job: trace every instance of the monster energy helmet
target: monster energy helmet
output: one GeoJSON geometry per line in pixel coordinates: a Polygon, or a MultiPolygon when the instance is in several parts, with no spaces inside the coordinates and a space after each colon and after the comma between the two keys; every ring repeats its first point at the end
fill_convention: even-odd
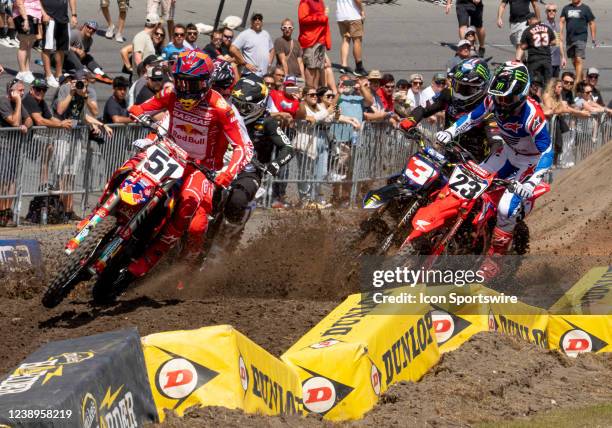
{"type": "Polygon", "coordinates": [[[477,58],[470,58],[459,63],[450,71],[449,76],[452,79],[451,84],[452,88],[453,104],[464,110],[471,110],[483,100],[485,96],[490,77],[490,72],[487,63],[481,59],[477,58]]]}
{"type": "Polygon", "coordinates": [[[503,116],[509,116],[525,103],[530,85],[529,73],[527,68],[524,64],[514,61],[508,61],[499,67],[496,71],[488,90],[488,94],[492,96],[496,114],[503,116]]]}
{"type": "Polygon", "coordinates": [[[231,99],[243,118],[246,125],[255,121],[265,112],[268,95],[268,90],[261,77],[254,74],[246,74],[236,83],[231,94],[231,99]]]}

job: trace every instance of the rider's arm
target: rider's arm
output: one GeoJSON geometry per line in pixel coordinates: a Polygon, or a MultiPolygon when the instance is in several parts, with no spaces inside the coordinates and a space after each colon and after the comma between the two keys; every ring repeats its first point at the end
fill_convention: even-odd
{"type": "Polygon", "coordinates": [[[294,154],[294,149],[288,137],[282,130],[279,123],[276,119],[269,117],[264,122],[264,133],[265,137],[270,139],[270,141],[277,147],[277,155],[272,161],[280,167],[288,163],[292,158],[294,154]]]}
{"type": "Polygon", "coordinates": [[[534,173],[528,180],[536,185],[540,182],[543,176],[552,166],[554,158],[553,146],[548,129],[548,125],[542,111],[538,109],[533,118],[530,119],[527,125],[527,130],[531,135],[538,152],[540,152],[540,158],[535,168],[534,173]]]}
{"type": "Polygon", "coordinates": [[[444,111],[451,101],[451,89],[446,88],[436,97],[434,99],[432,103],[425,107],[419,106],[412,110],[411,115],[417,124],[424,118],[427,118],[439,112],[444,111]]]}
{"type": "Polygon", "coordinates": [[[153,97],[141,104],[131,106],[128,110],[130,113],[136,116],[139,116],[145,113],[158,112],[166,109],[173,103],[174,99],[174,93],[173,89],[169,88],[165,88],[153,97]]]}
{"type": "Polygon", "coordinates": [[[454,137],[464,133],[480,124],[491,111],[493,107],[493,102],[487,96],[474,110],[469,113],[462,116],[445,131],[449,132],[454,137]]]}
{"type": "Polygon", "coordinates": [[[225,173],[231,175],[232,179],[240,172],[252,158],[253,154],[253,146],[251,141],[243,136],[240,130],[239,120],[231,106],[220,96],[211,99],[211,104],[215,107],[215,111],[222,130],[226,138],[233,150],[231,159],[225,173]]]}

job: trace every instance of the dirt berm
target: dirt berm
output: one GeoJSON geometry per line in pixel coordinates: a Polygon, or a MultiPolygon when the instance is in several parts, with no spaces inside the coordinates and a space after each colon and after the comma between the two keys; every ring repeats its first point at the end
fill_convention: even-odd
{"type": "MultiPolygon", "coordinates": [[[[104,309],[94,309],[88,303],[87,287],[81,287],[54,310],[45,310],[39,302],[46,279],[58,268],[62,248],[71,233],[70,229],[21,229],[17,231],[1,230],[0,236],[38,237],[42,246],[46,269],[45,274],[0,272],[0,340],[3,346],[0,356],[0,373],[6,373],[37,348],[48,341],[81,336],[137,325],[141,335],[164,331],[220,324],[231,324],[275,355],[279,355],[327,314],[347,295],[358,290],[356,279],[346,281],[355,256],[350,243],[361,215],[359,211],[274,213],[261,211],[252,220],[242,246],[233,258],[209,267],[201,274],[163,267],[152,277],[130,291],[115,305],[104,309]]],[[[358,424],[368,426],[410,425],[467,426],[479,421],[502,420],[532,415],[554,408],[578,407],[597,402],[612,402],[612,363],[608,355],[588,355],[572,360],[501,335],[483,334],[444,358],[419,384],[399,384],[385,394],[379,405],[358,424]]],[[[612,182],[609,171],[612,164],[612,148],[610,144],[573,169],[560,174],[553,184],[551,193],[540,200],[528,222],[532,230],[531,253],[557,255],[594,254],[609,261],[612,250],[610,211],[612,204],[612,182]]],[[[303,419],[266,418],[215,408],[195,410],[183,420],[172,419],[173,426],[319,426],[322,422],[314,417],[303,419]]]]}

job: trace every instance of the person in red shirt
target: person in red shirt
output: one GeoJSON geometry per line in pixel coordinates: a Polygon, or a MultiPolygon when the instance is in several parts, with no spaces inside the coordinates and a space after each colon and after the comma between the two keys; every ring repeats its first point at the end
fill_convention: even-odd
{"type": "Polygon", "coordinates": [[[267,108],[273,117],[276,117],[283,124],[287,126],[292,124],[293,121],[297,118],[300,105],[300,89],[297,85],[297,81],[296,77],[290,75],[285,78],[283,82],[283,90],[271,90],[268,100],[267,108]]]}
{"type": "Polygon", "coordinates": [[[307,86],[318,87],[325,83],[320,79],[324,78],[322,71],[325,66],[325,51],[331,49],[331,36],[328,19],[328,8],[326,8],[323,0],[300,0],[298,11],[299,33],[298,41],[304,51],[303,54],[305,80],[307,86]]]}
{"type": "Polygon", "coordinates": [[[382,103],[383,107],[386,112],[394,112],[394,102],[393,95],[395,84],[394,75],[386,73],[382,76],[381,81],[381,86],[378,88],[377,93],[382,103]]]}
{"type": "MultiPolygon", "coordinates": [[[[132,262],[127,269],[137,278],[147,273],[184,233],[188,229],[189,235],[187,247],[187,256],[198,254],[201,249],[208,221],[207,215],[212,211],[212,198],[215,185],[226,188],[251,159],[253,155],[253,145],[240,131],[239,120],[231,106],[219,93],[211,89],[211,76],[214,66],[210,56],[198,50],[191,50],[180,53],[173,68],[174,88],[167,88],[143,104],[133,106],[128,110],[136,116],[167,110],[169,114],[168,134],[196,163],[213,171],[223,169],[223,157],[229,143],[234,150],[228,168],[216,176],[214,184],[210,182],[200,170],[191,165],[186,166],[177,206],[171,219],[161,232],[160,237],[149,246],[142,257],[132,262]]],[[[135,167],[141,160],[141,156],[136,156],[123,167],[135,167]]]]}

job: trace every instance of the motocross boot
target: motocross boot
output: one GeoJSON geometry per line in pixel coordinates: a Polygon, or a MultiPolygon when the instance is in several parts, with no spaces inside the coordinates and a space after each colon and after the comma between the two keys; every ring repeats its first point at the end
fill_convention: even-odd
{"type": "Polygon", "coordinates": [[[127,269],[132,275],[138,278],[143,276],[149,272],[159,261],[164,254],[175,244],[178,239],[177,236],[180,236],[180,233],[176,234],[172,233],[174,231],[171,225],[168,225],[166,231],[150,245],[146,249],[143,255],[131,263],[130,264],[127,269]]]}
{"type": "Polygon", "coordinates": [[[501,256],[507,253],[509,247],[512,241],[512,233],[504,231],[496,226],[492,233],[491,240],[491,244],[486,257],[480,267],[480,271],[483,273],[483,277],[487,280],[491,280],[500,274],[502,268],[500,263],[501,261],[501,256]]]}

